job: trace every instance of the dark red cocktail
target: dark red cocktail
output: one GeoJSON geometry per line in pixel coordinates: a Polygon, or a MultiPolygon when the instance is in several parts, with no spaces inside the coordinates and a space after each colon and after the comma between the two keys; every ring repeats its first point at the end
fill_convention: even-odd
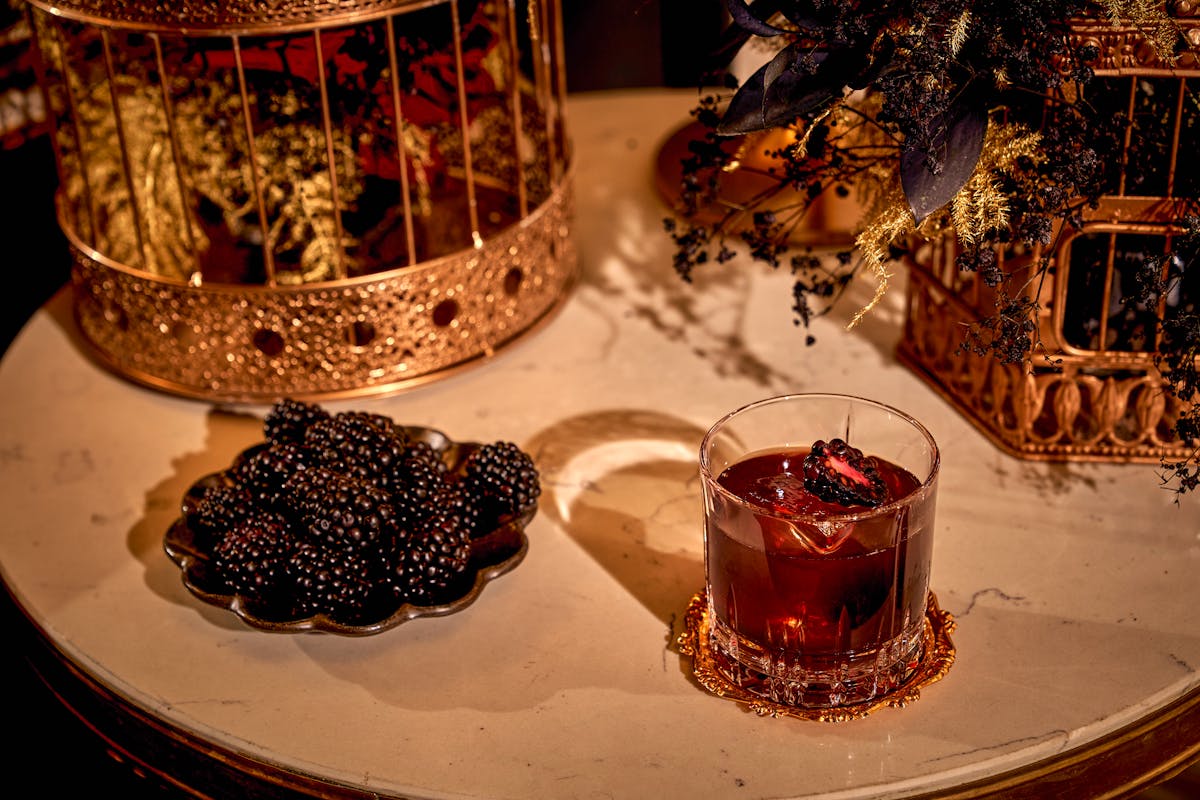
{"type": "MultiPolygon", "coordinates": [[[[930,573],[937,451],[924,429],[896,411],[865,400],[825,395],[800,395],[753,405],[726,418],[706,438],[701,460],[706,500],[706,566],[712,653],[720,671],[740,686],[777,702],[808,706],[835,706],[867,701],[903,683],[922,659],[930,573]],[[746,443],[758,442],[752,430],[804,414],[822,419],[826,429],[866,443],[864,450],[839,442],[869,467],[874,485],[861,497],[828,491],[805,477],[804,463],[811,450],[792,443],[742,452],[746,443]],[[897,460],[873,454],[868,441],[874,436],[897,460]]],[[[836,463],[829,467],[832,477],[853,488],[856,478],[836,463]]],[[[807,428],[793,420],[790,429],[807,428]]]]}

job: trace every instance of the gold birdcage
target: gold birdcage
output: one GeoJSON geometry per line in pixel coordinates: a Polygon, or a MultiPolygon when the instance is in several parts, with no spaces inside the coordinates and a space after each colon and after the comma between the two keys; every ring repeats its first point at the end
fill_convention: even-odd
{"type": "MultiPolygon", "coordinates": [[[[1190,3],[1175,3],[1176,22],[1190,47],[1174,64],[1164,63],[1139,29],[1098,20],[1082,20],[1073,26],[1073,35],[1098,46],[1094,80],[1086,87],[1093,103],[1129,114],[1142,135],[1127,139],[1124,156],[1099,207],[1085,210],[1082,229],[1063,231],[1055,241],[1044,281],[1030,281],[1026,291],[1040,306],[1037,334],[1054,361],[1011,365],[961,347],[963,330],[996,312],[996,295],[975,273],[958,270],[953,236],[929,241],[909,253],[908,311],[897,355],[1007,453],[1035,460],[1146,462],[1186,458],[1193,450],[1176,437],[1175,423],[1194,401],[1167,392],[1155,361],[1161,333],[1159,323],[1165,316],[1200,306],[1200,276],[1194,269],[1155,307],[1138,307],[1120,301],[1132,293],[1135,270],[1148,255],[1165,256],[1181,231],[1177,223],[1185,213],[1196,213],[1200,189],[1200,109],[1196,91],[1200,86],[1200,21],[1190,3]]],[[[1005,270],[1017,272],[1036,263],[1042,251],[998,253],[1005,270]]]]}
{"type": "Polygon", "coordinates": [[[572,237],[571,151],[563,114],[565,87],[559,0],[245,0],[168,3],[146,0],[28,0],[40,82],[45,94],[59,170],[58,218],[73,250],[72,280],[78,326],[104,365],[132,380],[168,392],[210,400],[270,402],[282,396],[324,398],[397,392],[485,359],[548,317],[570,291],[577,269],[572,237]]]}

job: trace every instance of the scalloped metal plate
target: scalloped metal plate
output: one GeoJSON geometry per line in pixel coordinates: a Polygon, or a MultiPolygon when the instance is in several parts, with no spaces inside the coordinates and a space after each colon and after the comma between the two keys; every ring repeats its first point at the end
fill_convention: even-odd
{"type": "MultiPolygon", "coordinates": [[[[440,605],[422,606],[402,603],[373,622],[362,624],[350,624],[322,614],[301,618],[281,620],[264,618],[255,614],[240,595],[213,591],[207,573],[210,554],[197,545],[194,534],[185,521],[189,510],[208,487],[225,480],[227,470],[203,476],[190,486],[181,503],[181,514],[165,532],[163,542],[164,551],[180,569],[183,584],[193,596],[211,605],[230,611],[246,624],[260,630],[284,633],[328,633],[349,636],[363,636],[381,633],[412,619],[441,616],[457,613],[476,601],[486,584],[513,569],[525,558],[529,543],[524,530],[537,513],[536,502],[491,532],[471,541],[471,559],[462,594],[440,605]]],[[[454,442],[439,430],[413,426],[397,426],[415,440],[426,441],[440,453],[451,469],[456,468],[480,444],[471,442],[454,442]]],[[[265,445],[261,443],[241,452],[229,469],[265,445]]]]}

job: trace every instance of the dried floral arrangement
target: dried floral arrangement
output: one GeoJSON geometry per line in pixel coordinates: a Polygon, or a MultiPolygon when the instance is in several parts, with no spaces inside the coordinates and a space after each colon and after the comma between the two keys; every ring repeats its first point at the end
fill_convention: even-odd
{"type": "MultiPolygon", "coordinates": [[[[960,348],[1015,364],[1055,361],[1038,336],[1036,294],[1026,291],[1052,268],[1047,255],[1031,268],[1008,271],[996,252],[1020,248],[1050,253],[1057,237],[1082,225],[1082,211],[1096,207],[1117,168],[1134,184],[1162,166],[1120,163],[1127,138],[1146,135],[1128,116],[1098,102],[1089,90],[1096,47],[1071,37],[1071,21],[1086,17],[1133,23],[1167,64],[1189,47],[1160,0],[987,0],[883,0],[726,0],[731,24],[692,115],[704,128],[684,159],[678,213],[663,221],[675,244],[674,268],[685,281],[702,265],[728,263],[742,246],[753,260],[792,272],[795,322],[805,328],[832,308],[857,273],[874,279],[874,298],[851,317],[851,328],[885,295],[893,261],[917,240],[949,235],[957,238],[957,269],[972,272],[996,293],[995,314],[964,330],[960,348]],[[857,196],[864,213],[852,248],[831,259],[797,244],[792,235],[816,200],[829,193],[857,196]],[[721,176],[737,166],[754,134],[783,130],[791,135],[770,153],[771,187],[746,202],[721,205],[721,176]],[[762,65],[740,82],[728,68],[733,55],[759,47],[762,65]],[[715,217],[697,214],[716,206],[715,217]]],[[[1200,484],[1200,298],[1194,290],[1188,303],[1177,304],[1158,320],[1156,366],[1164,373],[1164,389],[1191,404],[1173,430],[1191,456],[1162,462],[1161,481],[1179,496],[1200,484]]],[[[1137,272],[1137,291],[1126,295],[1124,304],[1154,307],[1188,280],[1193,287],[1200,267],[1200,165],[1176,167],[1176,195],[1187,198],[1175,220],[1173,252],[1146,255],[1137,272]]]]}

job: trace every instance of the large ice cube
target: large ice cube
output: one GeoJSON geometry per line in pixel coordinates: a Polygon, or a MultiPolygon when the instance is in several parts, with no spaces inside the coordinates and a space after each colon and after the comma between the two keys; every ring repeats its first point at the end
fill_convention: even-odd
{"type": "Polygon", "coordinates": [[[804,487],[803,477],[787,472],[762,477],[755,481],[750,490],[746,499],[753,503],[776,513],[789,514],[799,514],[804,512],[812,503],[812,494],[804,487]]]}

